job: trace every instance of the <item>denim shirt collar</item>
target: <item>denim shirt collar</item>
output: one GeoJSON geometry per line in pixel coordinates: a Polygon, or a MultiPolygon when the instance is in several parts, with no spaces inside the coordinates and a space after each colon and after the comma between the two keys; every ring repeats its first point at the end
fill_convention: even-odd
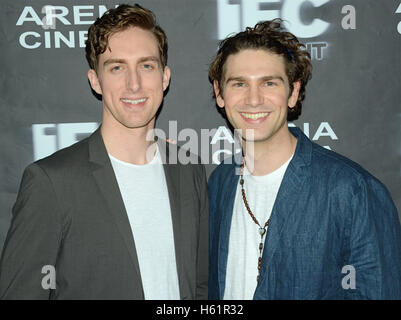
{"type": "MultiPolygon", "coordinates": [[[[310,165],[311,161],[312,153],[312,143],[304,133],[297,127],[288,127],[290,133],[297,138],[297,144],[293,159],[291,160],[291,164],[297,168],[299,168],[306,165],[310,165]]],[[[241,152],[236,154],[231,158],[227,158],[234,166],[237,170],[239,168],[242,162],[243,156],[241,152]]]]}

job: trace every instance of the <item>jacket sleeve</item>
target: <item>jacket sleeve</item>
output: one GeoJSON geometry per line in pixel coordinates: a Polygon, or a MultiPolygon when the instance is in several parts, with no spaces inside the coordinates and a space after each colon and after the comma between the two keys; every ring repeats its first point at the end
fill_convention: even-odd
{"type": "Polygon", "coordinates": [[[359,192],[354,196],[351,204],[353,213],[349,231],[349,254],[348,265],[352,266],[354,270],[354,282],[353,287],[348,286],[345,297],[348,299],[401,299],[401,228],[397,210],[386,188],[378,181],[372,178],[361,185],[359,192]]]}
{"type": "Polygon", "coordinates": [[[200,175],[199,179],[200,179],[199,187],[200,203],[199,239],[198,243],[197,272],[197,279],[196,300],[206,300],[208,297],[208,218],[209,214],[208,205],[208,198],[206,176],[205,169],[203,165],[201,165],[200,175]]]}
{"type": "Polygon", "coordinates": [[[12,221],[5,242],[0,263],[0,299],[49,299],[55,280],[55,266],[61,236],[57,198],[48,175],[35,163],[25,168],[16,202],[12,210],[12,221]]]}

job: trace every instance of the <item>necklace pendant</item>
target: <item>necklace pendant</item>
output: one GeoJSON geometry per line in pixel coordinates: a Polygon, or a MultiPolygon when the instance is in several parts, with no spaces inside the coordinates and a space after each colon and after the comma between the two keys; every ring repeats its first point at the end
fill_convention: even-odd
{"type": "Polygon", "coordinates": [[[265,233],[266,231],[266,228],[259,228],[259,232],[262,237],[265,233]]]}

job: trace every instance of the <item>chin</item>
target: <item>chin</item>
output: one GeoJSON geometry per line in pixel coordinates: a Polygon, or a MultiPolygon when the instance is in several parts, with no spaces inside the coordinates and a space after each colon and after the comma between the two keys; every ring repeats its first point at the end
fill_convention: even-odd
{"type": "Polygon", "coordinates": [[[129,123],[123,124],[126,128],[131,129],[135,129],[144,128],[148,126],[149,124],[149,122],[145,122],[147,123],[129,123]]]}
{"type": "Polygon", "coordinates": [[[258,143],[263,142],[269,140],[269,138],[255,138],[251,139],[243,138],[244,141],[248,143],[258,143]]]}
{"type": "MultiPolygon", "coordinates": [[[[270,134],[261,134],[256,132],[253,136],[249,136],[249,135],[242,136],[242,139],[248,142],[260,142],[268,140],[271,136],[270,134]]],[[[241,130],[247,130],[245,129],[251,130],[248,128],[243,129],[241,130]]]]}
{"type": "MultiPolygon", "coordinates": [[[[136,129],[149,127],[151,124],[153,119],[148,120],[144,121],[130,122],[125,124],[126,127],[130,129],[136,129]]],[[[154,127],[154,123],[153,122],[152,128],[154,127]]]]}
{"type": "MultiPolygon", "coordinates": [[[[132,119],[122,122],[122,124],[126,127],[131,129],[147,127],[148,126],[154,121],[155,117],[151,117],[153,118],[145,119],[132,119]]],[[[153,124],[154,126],[154,123],[153,124]]]]}

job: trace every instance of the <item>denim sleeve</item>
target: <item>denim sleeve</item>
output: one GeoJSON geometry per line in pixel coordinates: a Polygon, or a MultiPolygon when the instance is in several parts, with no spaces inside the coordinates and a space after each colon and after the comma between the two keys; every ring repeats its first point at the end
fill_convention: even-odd
{"type": "Polygon", "coordinates": [[[361,183],[359,190],[353,197],[350,204],[352,213],[352,216],[349,228],[349,253],[348,264],[354,268],[355,272],[354,287],[350,290],[346,290],[346,299],[401,299],[401,228],[397,210],[386,188],[380,182],[373,178],[369,178],[361,183]]]}

